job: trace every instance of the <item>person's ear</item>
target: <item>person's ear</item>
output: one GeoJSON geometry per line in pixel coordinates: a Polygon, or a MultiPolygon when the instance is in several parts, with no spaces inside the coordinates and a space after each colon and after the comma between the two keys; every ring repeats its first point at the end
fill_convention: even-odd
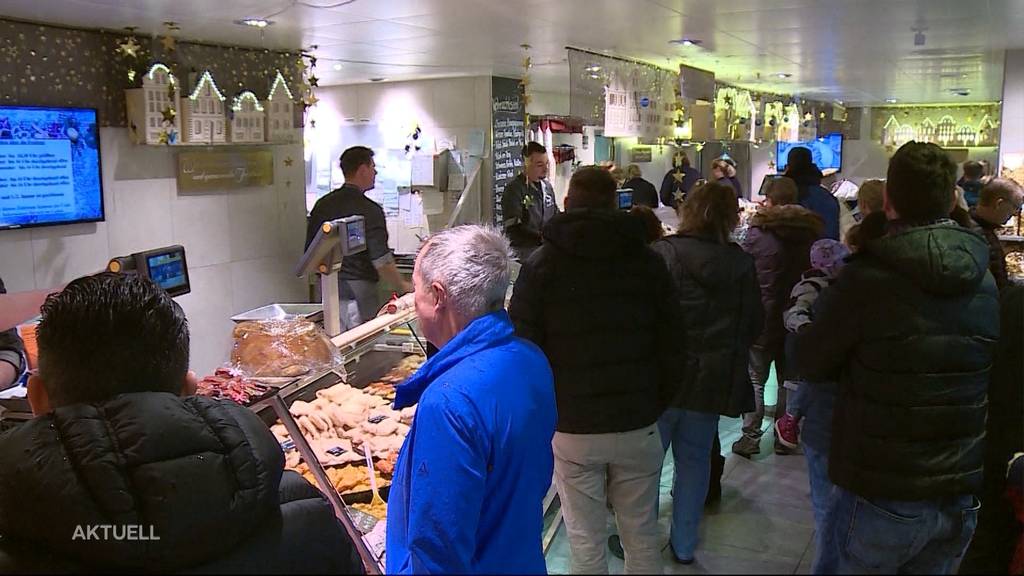
{"type": "Polygon", "coordinates": [[[189,370],[185,376],[180,396],[184,397],[196,395],[198,380],[194,371],[189,370]]]}
{"type": "Polygon", "coordinates": [[[27,387],[28,401],[34,416],[40,416],[48,413],[52,411],[50,400],[42,379],[37,374],[31,374],[28,380],[27,387]]]}
{"type": "Polygon", "coordinates": [[[444,286],[437,282],[434,282],[431,286],[432,290],[431,290],[434,297],[434,306],[436,310],[441,310],[447,306],[448,295],[444,286]]]}

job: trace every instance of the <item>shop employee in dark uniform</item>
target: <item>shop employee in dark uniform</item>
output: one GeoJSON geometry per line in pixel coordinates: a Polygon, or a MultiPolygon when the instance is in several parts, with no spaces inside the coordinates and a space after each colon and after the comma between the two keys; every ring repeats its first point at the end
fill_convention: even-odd
{"type": "Polygon", "coordinates": [[[544,146],[536,142],[529,142],[523,149],[524,171],[507,184],[502,197],[503,227],[520,261],[524,262],[542,243],[542,227],[559,212],[557,206],[553,189],[550,183],[545,180],[549,169],[547,152],[544,146]]]}
{"type": "Polygon", "coordinates": [[[366,191],[374,188],[376,172],[372,149],[361,146],[354,146],[344,151],[340,158],[340,163],[346,184],[318,200],[309,216],[305,246],[309,246],[323,222],[355,215],[363,216],[365,220],[367,250],[344,258],[339,275],[339,286],[342,314],[342,329],[347,330],[375,317],[380,307],[377,284],[381,278],[401,294],[412,291],[412,285],[401,278],[388,245],[388,235],[385,216],[381,206],[364,195],[366,191]]]}

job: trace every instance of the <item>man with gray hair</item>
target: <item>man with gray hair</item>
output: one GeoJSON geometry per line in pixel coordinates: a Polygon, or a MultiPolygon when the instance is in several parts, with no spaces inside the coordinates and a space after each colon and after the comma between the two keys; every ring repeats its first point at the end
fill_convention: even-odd
{"type": "Polygon", "coordinates": [[[396,390],[395,409],[420,405],[397,462],[388,505],[387,548],[387,573],[546,573],[542,548],[543,500],[550,486],[553,468],[552,441],[556,417],[553,376],[545,355],[533,344],[516,336],[503,304],[513,258],[509,241],[493,227],[468,225],[442,231],[429,238],[419,252],[414,271],[415,305],[423,335],[440,350],[396,390]]]}

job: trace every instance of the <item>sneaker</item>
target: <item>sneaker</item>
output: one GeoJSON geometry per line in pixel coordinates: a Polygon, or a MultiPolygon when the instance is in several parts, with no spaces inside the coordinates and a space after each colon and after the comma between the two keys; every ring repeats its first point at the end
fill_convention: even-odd
{"type": "Polygon", "coordinates": [[[755,438],[744,435],[732,445],[732,452],[740,456],[748,458],[752,456],[760,453],[760,438],[755,438]]]}
{"type": "Polygon", "coordinates": [[[774,426],[776,440],[787,448],[794,450],[799,446],[799,429],[797,421],[794,417],[787,413],[775,421],[774,426]]]}
{"type": "Polygon", "coordinates": [[[624,559],[624,551],[621,542],[620,535],[614,534],[609,537],[607,543],[609,549],[612,555],[620,559],[624,559]]]}

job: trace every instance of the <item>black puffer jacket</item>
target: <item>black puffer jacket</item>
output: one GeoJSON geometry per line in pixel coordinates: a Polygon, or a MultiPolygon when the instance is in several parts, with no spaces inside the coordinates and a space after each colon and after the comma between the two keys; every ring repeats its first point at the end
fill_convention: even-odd
{"type": "Polygon", "coordinates": [[[685,339],[685,358],[675,369],[677,389],[670,406],[701,412],[737,417],[754,409],[753,393],[748,374],[749,348],[762,330],[763,312],[753,258],[735,244],[721,244],[695,236],[675,235],[655,243],[652,248],[665,259],[677,288],[683,315],[682,333],[685,339]]]}
{"type": "Polygon", "coordinates": [[[765,317],[764,329],[756,344],[776,351],[784,346],[786,334],[783,322],[783,313],[787,305],[793,288],[806,270],[810,268],[810,247],[822,235],[823,225],[821,218],[812,212],[798,205],[761,208],[751,219],[749,227],[743,241],[743,249],[754,257],[765,317]]]}
{"type": "Polygon", "coordinates": [[[516,283],[509,310],[518,335],[535,342],[545,353],[553,369],[558,415],[557,430],[567,433],[588,434],[622,432],[638,429],[654,423],[661,415],[671,391],[671,371],[677,369],[681,330],[679,305],[670,275],[662,259],[645,245],[643,224],[623,213],[575,210],[556,216],[544,230],[545,242],[523,267],[516,283]]]}
{"type": "Polygon", "coordinates": [[[56,409],[0,436],[0,572],[55,571],[245,573],[316,572],[345,573],[363,569],[350,541],[322,495],[293,471],[282,477],[283,454],[273,435],[252,412],[233,403],[197,397],[182,398],[166,393],[124,394],[99,405],[79,404],[56,409]],[[103,529],[96,528],[96,539],[87,530],[93,525],[114,525],[122,535],[126,526],[141,526],[137,533],[156,539],[128,541],[102,540],[103,529]]]}
{"type": "Polygon", "coordinates": [[[835,405],[829,474],[834,483],[862,496],[903,500],[932,499],[975,492],[981,486],[986,413],[986,396],[994,346],[999,334],[999,305],[995,283],[987,269],[988,247],[980,236],[949,221],[926,226],[902,229],[890,222],[888,235],[869,241],[818,300],[815,321],[795,338],[795,355],[803,374],[811,381],[838,379],[840,396],[835,405]]]}

